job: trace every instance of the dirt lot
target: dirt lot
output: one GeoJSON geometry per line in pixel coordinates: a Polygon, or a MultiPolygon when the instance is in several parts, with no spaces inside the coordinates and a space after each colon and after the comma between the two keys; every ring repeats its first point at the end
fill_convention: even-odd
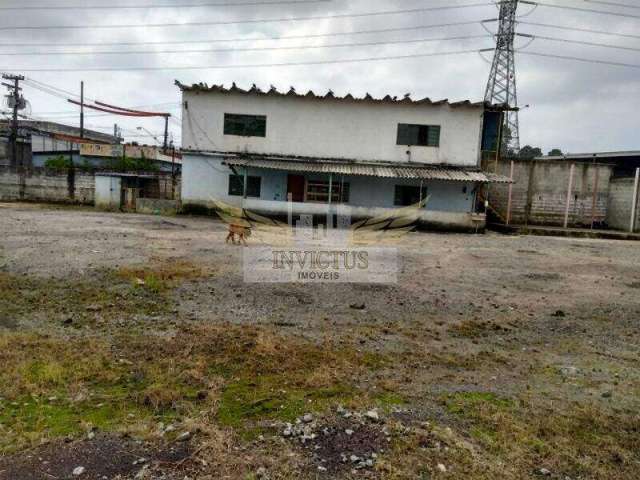
{"type": "Polygon", "coordinates": [[[91,210],[0,203],[0,479],[208,479],[347,478],[388,479],[475,478],[633,479],[640,468],[640,244],[628,242],[488,235],[409,234],[400,242],[400,280],[394,285],[322,284],[244,284],[241,265],[244,248],[224,244],[226,226],[212,219],[100,213],[91,210]]]}

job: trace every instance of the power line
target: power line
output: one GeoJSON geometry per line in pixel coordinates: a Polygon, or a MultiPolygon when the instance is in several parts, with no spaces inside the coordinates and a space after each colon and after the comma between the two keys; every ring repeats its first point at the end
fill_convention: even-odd
{"type": "Polygon", "coordinates": [[[546,3],[538,1],[520,0],[520,3],[525,4],[544,7],[551,8],[560,9],[590,13],[601,14],[605,15],[629,18],[640,19],[640,15],[634,15],[622,13],[579,7],[565,5],[561,5],[546,3]]]}
{"type": "Polygon", "coordinates": [[[347,18],[359,18],[379,16],[429,12],[434,11],[452,10],[469,8],[490,6],[495,5],[491,2],[481,2],[462,5],[454,5],[397,10],[374,12],[323,15],[299,17],[286,17],[265,19],[193,22],[175,23],[135,24],[103,25],[105,24],[91,25],[52,25],[30,26],[6,26],[0,27],[0,31],[17,31],[50,30],[61,29],[65,30],[92,29],[158,28],[165,27],[206,26],[216,26],[250,24],[290,22],[347,18]]]}
{"type": "Polygon", "coordinates": [[[79,95],[77,93],[62,89],[55,86],[44,83],[31,78],[26,78],[25,83],[32,87],[63,99],[66,101],[67,98],[72,97],[79,98],[79,95]]]}
{"type": "Polygon", "coordinates": [[[640,39],[640,35],[618,33],[609,31],[591,29],[574,27],[569,27],[558,25],[548,24],[535,22],[523,21],[518,21],[519,24],[524,25],[536,26],[554,29],[558,29],[586,33],[599,34],[624,38],[640,39]]]}
{"type": "Polygon", "coordinates": [[[640,6],[636,5],[632,5],[625,3],[614,2],[602,0],[584,0],[585,2],[597,4],[627,8],[638,9],[640,9],[640,6]]]}
{"type": "Polygon", "coordinates": [[[459,22],[421,25],[409,27],[360,30],[345,32],[333,32],[317,34],[308,34],[276,36],[261,38],[245,38],[213,39],[170,41],[140,42],[110,42],[106,43],[102,42],[96,43],[79,42],[71,43],[58,43],[52,44],[51,42],[41,43],[0,43],[0,47],[59,47],[82,46],[86,47],[101,46],[138,46],[194,44],[237,42],[245,42],[300,39],[322,38],[336,36],[344,36],[366,34],[390,33],[457,26],[464,26],[492,22],[497,19],[489,19],[485,20],[478,20],[459,22]]]}
{"type": "Polygon", "coordinates": [[[127,55],[194,53],[211,53],[244,52],[277,51],[298,50],[336,48],[391,45],[419,43],[425,43],[439,41],[446,41],[465,40],[483,38],[492,38],[492,35],[484,34],[477,35],[455,36],[450,37],[428,38],[410,39],[404,40],[333,44],[271,47],[226,48],[220,49],[189,49],[175,50],[109,51],[92,51],[88,52],[84,51],[59,52],[51,51],[27,52],[20,53],[16,52],[0,53],[0,56],[64,56],[71,55],[75,56],[80,55],[127,55]]]}
{"type": "Polygon", "coordinates": [[[625,67],[634,68],[640,69],[640,64],[632,64],[619,62],[615,62],[603,60],[590,59],[581,57],[567,56],[551,54],[547,54],[539,52],[521,51],[520,50],[519,54],[526,55],[552,58],[575,61],[587,63],[600,64],[605,65],[625,67]]]}
{"type": "Polygon", "coordinates": [[[41,11],[45,10],[49,11],[56,10],[115,10],[154,9],[185,9],[215,7],[235,7],[258,6],[297,5],[324,3],[328,3],[333,0],[275,0],[273,1],[224,2],[212,2],[181,4],[174,5],[166,4],[126,5],[85,5],[67,6],[45,5],[23,6],[4,6],[0,7],[0,11],[32,11],[36,10],[41,11]]]}
{"type": "Polygon", "coordinates": [[[463,50],[404,55],[329,60],[325,60],[294,62],[272,63],[242,64],[217,65],[199,66],[162,66],[140,67],[135,66],[127,67],[96,67],[74,68],[16,68],[13,70],[18,70],[24,72],[78,72],[107,71],[118,72],[141,71],[187,70],[208,70],[256,68],[271,67],[279,67],[302,66],[356,63],[417,58],[478,53],[479,49],[472,49],[468,50],[463,50]]]}
{"type": "MultiPolygon", "coordinates": [[[[78,114],[78,112],[68,111],[56,111],[52,112],[38,112],[39,115],[43,115],[55,118],[65,118],[76,117],[78,114]]],[[[175,105],[177,106],[167,107],[168,106],[162,107],[168,104],[157,104],[155,105],[149,105],[134,107],[135,108],[164,108],[170,110],[176,111],[181,108],[179,103],[175,105]]],[[[103,117],[108,116],[111,114],[101,113],[86,113],[84,117],[103,117]]]]}
{"type": "Polygon", "coordinates": [[[534,35],[523,33],[516,33],[516,35],[521,37],[533,39],[538,39],[557,42],[576,44],[590,46],[631,51],[640,52],[640,48],[630,47],[615,45],[584,41],[544,36],[538,35],[534,35]]]}

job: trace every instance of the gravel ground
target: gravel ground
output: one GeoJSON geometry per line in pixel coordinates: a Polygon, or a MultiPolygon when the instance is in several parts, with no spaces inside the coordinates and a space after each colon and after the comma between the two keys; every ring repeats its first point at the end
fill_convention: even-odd
{"type": "MultiPolygon", "coordinates": [[[[189,262],[207,271],[205,277],[180,283],[170,293],[174,308],[153,321],[169,320],[176,330],[180,325],[223,324],[272,328],[284,336],[317,343],[329,336],[335,344],[357,345],[358,350],[405,359],[399,366],[352,380],[360,386],[378,383],[393,385],[394,393],[406,398],[407,410],[394,418],[407,427],[438,421],[460,430],[464,442],[477,441],[467,419],[452,416],[453,408],[433,399],[469,392],[488,392],[501,398],[529,398],[538,412],[556,405],[591,405],[615,419],[623,411],[638,411],[640,386],[640,324],[640,246],[636,242],[527,236],[410,233],[398,244],[400,267],[398,283],[387,285],[335,284],[245,284],[242,275],[243,247],[225,244],[226,226],[214,219],[197,217],[168,217],[98,212],[86,209],[59,208],[22,204],[0,204],[0,272],[29,278],[59,280],[96,278],[106,270],[177,261],[189,262]],[[405,356],[419,350],[421,356],[405,356]]],[[[47,319],[4,318],[6,328],[48,331],[47,319]]],[[[429,460],[425,473],[462,478],[451,473],[451,464],[442,471],[440,452],[429,460]]],[[[517,476],[493,457],[503,478],[530,478],[532,469],[517,476]]],[[[321,444],[315,456],[338,454],[339,446],[321,444]]],[[[595,478],[588,468],[580,474],[557,473],[557,478],[595,478]]],[[[326,459],[328,471],[337,475],[340,460],[326,459]]],[[[639,456],[622,461],[625,468],[640,464],[639,456]]],[[[618,474],[606,478],[630,478],[623,467],[618,474]]],[[[428,436],[419,441],[421,451],[431,451],[424,445],[428,436]]],[[[347,469],[343,475],[361,475],[347,469]]],[[[369,433],[378,443],[378,432],[369,433]]],[[[475,456],[492,456],[484,451],[475,456]]]]}

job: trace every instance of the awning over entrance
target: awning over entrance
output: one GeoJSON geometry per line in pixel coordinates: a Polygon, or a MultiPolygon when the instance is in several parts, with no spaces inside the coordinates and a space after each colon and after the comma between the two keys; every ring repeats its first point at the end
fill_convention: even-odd
{"type": "Polygon", "coordinates": [[[510,179],[504,176],[482,171],[478,169],[451,166],[423,165],[400,163],[364,162],[344,161],[317,159],[292,160],[275,157],[249,158],[231,158],[227,157],[224,163],[232,167],[241,167],[276,170],[294,172],[320,173],[344,175],[425,180],[434,180],[464,182],[493,183],[511,183],[510,179]]]}

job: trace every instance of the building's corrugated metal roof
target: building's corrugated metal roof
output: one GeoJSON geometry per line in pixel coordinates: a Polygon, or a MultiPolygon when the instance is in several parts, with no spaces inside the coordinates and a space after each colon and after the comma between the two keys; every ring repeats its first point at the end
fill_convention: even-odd
{"type": "Polygon", "coordinates": [[[294,161],[275,158],[252,158],[248,159],[234,158],[227,158],[224,163],[231,166],[300,172],[361,176],[367,176],[387,178],[417,179],[468,182],[493,183],[511,183],[510,179],[500,175],[484,172],[477,169],[447,166],[405,164],[401,163],[396,164],[367,162],[327,161],[316,160],[294,161]]]}
{"type": "Polygon", "coordinates": [[[234,82],[230,88],[227,88],[223,85],[212,85],[210,86],[205,83],[186,85],[176,80],[175,83],[183,92],[211,92],[227,94],[234,93],[239,94],[265,96],[302,98],[320,100],[332,100],[358,102],[425,105],[432,105],[436,106],[445,105],[452,107],[480,107],[497,110],[515,110],[506,105],[493,105],[487,102],[481,101],[473,102],[470,100],[466,100],[451,102],[447,99],[434,101],[427,97],[419,100],[412,100],[409,93],[400,98],[399,97],[387,95],[382,98],[375,98],[368,94],[361,98],[357,98],[350,94],[341,97],[335,95],[330,89],[325,95],[318,95],[310,90],[305,94],[296,92],[295,88],[291,87],[289,91],[285,93],[279,91],[273,86],[267,91],[263,91],[254,84],[250,89],[244,89],[237,87],[234,82]]]}
{"type": "MultiPolygon", "coordinates": [[[[26,129],[32,132],[40,133],[47,136],[56,137],[62,140],[72,141],[75,143],[83,143],[98,142],[110,144],[118,143],[118,139],[112,135],[88,129],[84,129],[84,139],[80,139],[80,129],[76,127],[48,121],[19,120],[18,125],[19,129],[26,129]]],[[[10,129],[10,121],[0,120],[0,131],[10,129]]]]}
{"type": "Polygon", "coordinates": [[[585,160],[619,158],[636,157],[640,157],[640,151],[634,151],[601,152],[568,154],[549,156],[543,156],[537,157],[533,160],[585,160]]]}

